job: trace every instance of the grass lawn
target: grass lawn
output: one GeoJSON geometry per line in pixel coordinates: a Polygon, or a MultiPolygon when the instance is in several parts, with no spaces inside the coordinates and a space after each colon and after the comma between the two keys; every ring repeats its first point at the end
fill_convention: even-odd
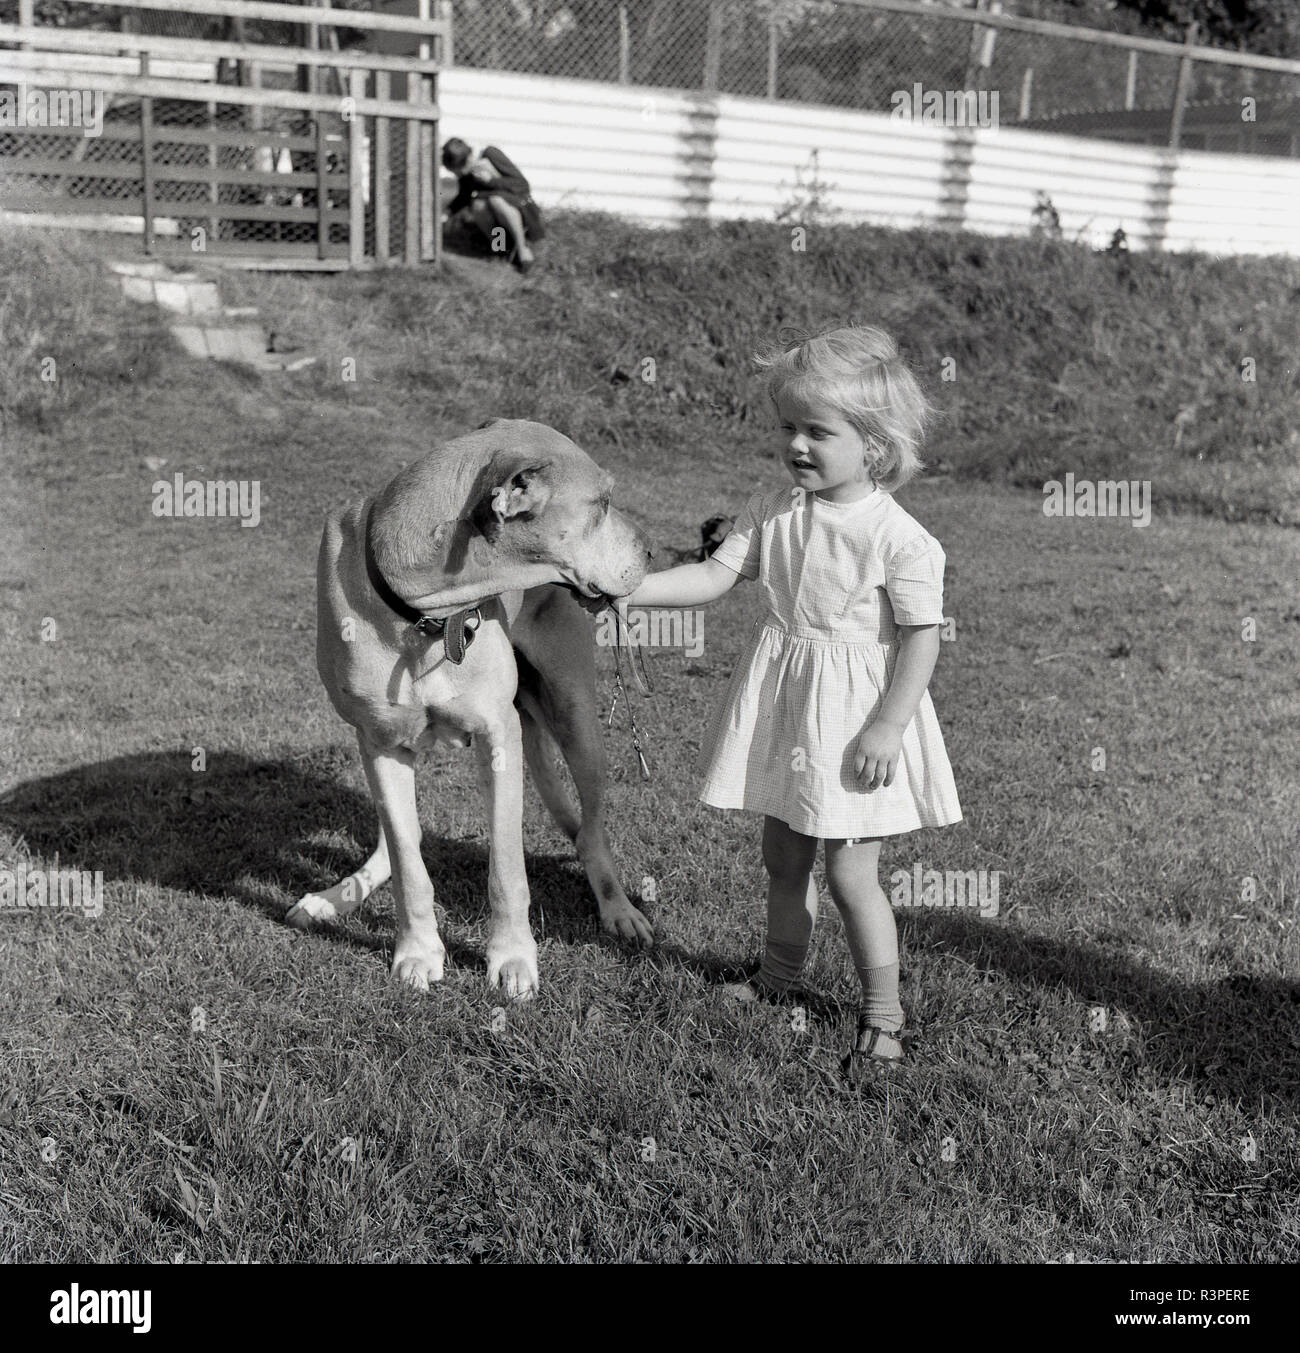
{"type": "MultiPolygon", "coordinates": [[[[1131,259],[1126,265],[1040,243],[842,231],[823,258],[787,258],[779,227],[680,235],[562,217],[546,264],[526,280],[477,260],[451,258],[447,277],[224,278],[223,292],[324,357],[293,377],[265,378],[181,357],[151,314],[119,299],[92,246],[1,236],[4,450],[0,473],[0,859],[104,871],[104,915],[0,915],[0,1260],[500,1261],[523,1260],[1295,1261],[1300,1255],[1300,993],[1297,958],[1300,601],[1293,343],[1300,264],[1131,259]],[[609,733],[611,835],[626,887],[646,894],[659,945],[635,954],[600,936],[582,873],[530,789],[524,823],[543,988],[536,1003],[506,1008],[485,986],[485,835],[470,755],[430,761],[421,778],[425,848],[451,958],[446,981],[425,996],[389,984],[390,891],[334,929],[303,936],[280,919],[296,897],[353,869],[372,846],[373,817],[349,730],[333,715],[314,670],[314,561],[323,511],[381,486],[406,460],[492,415],[535,417],[571,434],[619,478],[618,501],[669,552],[697,544],[699,523],[782,481],[744,365],[749,343],[778,326],[853,313],[897,329],[948,415],[933,443],[941,472],[899,495],[948,551],[947,612],[955,624],[931,686],[967,816],[959,827],[896,838],[882,867],[1000,871],[1000,913],[902,909],[903,999],[918,1036],[910,1066],[886,1086],[848,1087],[837,1068],[853,1028],[856,980],[833,907],[824,900],[804,994],[789,1003],[736,1007],[719,990],[760,953],[764,888],[756,822],[695,803],[697,745],[759,607],[746,585],[704,613],[704,652],[652,655],[657,695],[636,705],[655,775],[641,783],[620,708],[609,733]],[[1045,517],[1041,480],[1063,472],[1153,480],[1152,524],[1045,517]],[[260,482],[261,524],[153,517],[151,484],[175,474],[260,482]],[[1250,351],[1266,375],[1245,390],[1229,383],[1250,351]],[[961,375],[948,387],[936,373],[951,352],[961,375]]],[[[600,653],[606,709],[614,664],[600,653]]]]}

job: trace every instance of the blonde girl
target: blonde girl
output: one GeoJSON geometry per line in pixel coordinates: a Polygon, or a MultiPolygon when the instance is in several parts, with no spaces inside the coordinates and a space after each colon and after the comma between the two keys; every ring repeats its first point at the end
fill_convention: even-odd
{"type": "MultiPolygon", "coordinates": [[[[762,854],[769,880],[765,956],[753,985],[777,994],[788,989],[803,969],[819,899],[811,874],[819,842],[824,843],[827,883],[841,916],[862,989],[861,1013],[846,1070],[903,1057],[897,932],[892,910],[877,876],[883,838],[962,820],[953,776],[927,687],[939,653],[945,555],[939,544],[891,495],[920,470],[919,448],[929,406],[891,338],[878,328],[844,327],[766,351],[758,356],[779,427],[774,446],[794,485],[752,497],[712,558],[651,575],[626,601],[630,607],[687,607],[713,602],[743,579],[759,580],[766,605],[704,744],[702,802],[763,815],[762,854]]],[[[748,983],[737,994],[756,995],[748,983]]]]}

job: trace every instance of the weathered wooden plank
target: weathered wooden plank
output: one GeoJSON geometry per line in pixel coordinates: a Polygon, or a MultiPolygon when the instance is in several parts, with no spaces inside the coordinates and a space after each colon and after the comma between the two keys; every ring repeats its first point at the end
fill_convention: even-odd
{"type": "Polygon", "coordinates": [[[414,17],[378,14],[350,9],[345,10],[269,2],[265,0],[107,0],[111,8],[159,11],[190,15],[201,14],[248,19],[280,21],[298,25],[314,24],[368,31],[378,31],[441,36],[449,25],[443,20],[422,20],[414,17]]]}
{"type": "MultiPolygon", "coordinates": [[[[270,190],[312,188],[320,181],[315,173],[302,172],[282,173],[197,166],[173,166],[159,160],[156,153],[158,139],[155,128],[154,177],[156,181],[259,188],[270,190]]],[[[139,179],[142,167],[140,160],[104,161],[80,161],[42,157],[26,158],[0,155],[0,172],[12,176],[56,176],[68,178],[111,179],[139,179]]],[[[327,188],[338,190],[348,187],[350,178],[344,173],[330,173],[323,176],[327,188]]]]}
{"type": "MultiPolygon", "coordinates": [[[[95,88],[109,93],[204,103],[214,101],[225,104],[330,113],[338,113],[340,100],[334,96],[283,90],[251,88],[202,82],[107,74],[95,75],[95,88]]],[[[0,83],[24,84],[61,88],[67,85],[70,71],[48,63],[58,54],[42,52],[2,51],[0,55],[0,83]]],[[[437,119],[436,106],[389,101],[382,104],[366,98],[354,111],[361,116],[383,115],[406,119],[437,119]]],[[[356,64],[364,66],[364,57],[356,64]]]]}
{"type": "Polygon", "coordinates": [[[28,29],[16,24],[0,23],[0,42],[16,42],[35,37],[40,50],[115,55],[145,51],[159,57],[216,63],[220,59],[243,61],[259,60],[267,67],[290,69],[303,65],[346,69],[361,64],[375,70],[434,73],[441,67],[436,60],[394,55],[278,46],[231,41],[55,28],[41,24],[28,29]]]}

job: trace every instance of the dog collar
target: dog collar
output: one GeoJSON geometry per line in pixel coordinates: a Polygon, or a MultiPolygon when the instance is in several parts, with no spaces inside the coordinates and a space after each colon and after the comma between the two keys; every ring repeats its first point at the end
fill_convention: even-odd
{"type": "Polygon", "coordinates": [[[470,606],[445,617],[431,616],[412,606],[395,592],[384,576],[375,558],[371,535],[371,515],[368,509],[365,528],[364,555],[367,574],[373,589],[386,606],[427,639],[442,639],[448,660],[457,665],[461,664],[482,620],[479,605],[470,606]]]}

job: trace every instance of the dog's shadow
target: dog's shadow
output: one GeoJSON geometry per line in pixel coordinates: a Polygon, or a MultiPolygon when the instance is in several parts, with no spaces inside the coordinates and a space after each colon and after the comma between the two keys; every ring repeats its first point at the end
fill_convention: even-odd
{"type": "MultiPolygon", "coordinates": [[[[140,753],[26,782],[0,796],[0,826],[23,853],[66,868],[103,872],[105,882],[148,883],[201,896],[230,896],[279,922],[297,897],[335,882],[357,868],[374,841],[374,811],[368,795],[347,783],[357,766],[349,750],[320,748],[290,759],[257,761],[235,753],[212,754],[203,772],[192,770],[189,753],[140,753]]],[[[1082,1003],[1122,1011],[1143,1025],[1147,1074],[1190,1078],[1228,1102],[1300,1104],[1300,983],[1241,974],[1206,983],[1186,983],[1093,943],[1049,938],[957,913],[913,913],[902,922],[917,944],[954,953],[1026,990],[1066,990],[1082,1003]]],[[[449,929],[448,948],[455,963],[482,968],[482,956],[456,940],[457,926],[486,916],[486,841],[453,839],[426,829],[423,849],[449,929]]],[[[537,932],[564,943],[579,944],[601,937],[585,875],[565,844],[556,855],[531,853],[526,860],[537,932]]],[[[711,985],[738,980],[741,964],[713,952],[689,951],[667,939],[651,951],[659,965],[687,968],[711,985]]],[[[382,952],[392,947],[392,921],[385,908],[366,905],[340,926],[323,928],[335,941],[382,952]]],[[[837,1021],[843,1012],[830,1000],[821,1015],[837,1021]]]]}
{"type": "MultiPolygon", "coordinates": [[[[19,785],[0,796],[0,829],[26,845],[23,853],[62,868],[102,872],[105,881],[149,884],[209,897],[232,897],[280,922],[300,895],[327,887],[357,869],[374,846],[377,828],[370,796],[346,783],[357,762],[346,750],[319,749],[290,760],[254,760],[230,751],[208,755],[203,771],[193,770],[189,753],[140,753],[76,768],[19,785]]],[[[477,922],[486,916],[487,839],[458,839],[441,835],[426,825],[422,851],[435,885],[438,906],[453,924],[446,940],[452,961],[482,967],[482,956],[455,941],[456,923],[477,922]]],[[[582,943],[601,935],[586,877],[570,848],[557,839],[558,854],[530,853],[526,859],[536,930],[564,943],[582,943]]],[[[380,952],[392,947],[392,917],[371,902],[350,914],[345,924],[316,927],[344,942],[380,952]]],[[[421,769],[422,780],[438,770],[421,769]]]]}

